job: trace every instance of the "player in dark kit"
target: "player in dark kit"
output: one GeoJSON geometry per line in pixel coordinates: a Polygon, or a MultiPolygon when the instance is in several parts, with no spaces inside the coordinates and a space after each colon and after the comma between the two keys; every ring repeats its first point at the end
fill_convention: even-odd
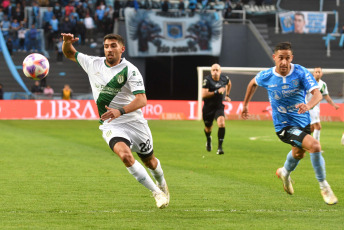
{"type": "Polygon", "coordinates": [[[230,101],[229,95],[231,88],[231,82],[228,76],[221,75],[221,68],[219,64],[213,64],[211,68],[211,75],[206,76],[203,81],[202,93],[202,97],[204,101],[203,111],[203,119],[205,126],[204,130],[207,140],[206,147],[207,151],[212,151],[212,139],[211,134],[214,118],[217,122],[218,126],[218,147],[217,154],[224,154],[222,147],[223,142],[225,134],[225,124],[224,107],[223,100],[230,101]]]}

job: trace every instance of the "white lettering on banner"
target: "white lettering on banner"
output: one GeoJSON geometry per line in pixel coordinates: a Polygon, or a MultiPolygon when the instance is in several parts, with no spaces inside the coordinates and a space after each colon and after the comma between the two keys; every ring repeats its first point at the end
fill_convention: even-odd
{"type": "Polygon", "coordinates": [[[243,110],[243,104],[241,101],[236,112],[236,114],[241,114],[241,113],[243,110]]]}
{"type": "Polygon", "coordinates": [[[224,109],[225,114],[230,115],[231,110],[233,109],[233,105],[229,102],[225,102],[223,103],[225,106],[225,111],[224,109]]]}
{"type": "Polygon", "coordinates": [[[58,118],[61,119],[70,117],[71,112],[70,111],[69,109],[70,105],[68,102],[68,101],[61,100],[56,102],[58,102],[58,107],[59,113],[58,118]],[[66,115],[64,117],[63,114],[64,109],[66,111],[66,115]]]}
{"type": "Polygon", "coordinates": [[[190,101],[188,102],[190,106],[190,114],[188,118],[191,119],[196,119],[195,112],[195,106],[197,102],[195,101],[190,101]]]}
{"type": "Polygon", "coordinates": [[[163,108],[162,105],[158,104],[154,105],[150,104],[147,104],[146,106],[142,108],[142,110],[143,114],[152,115],[159,115],[163,112],[163,108]]]}
{"type": "Polygon", "coordinates": [[[42,116],[41,111],[41,105],[43,102],[44,101],[35,100],[36,106],[37,104],[36,114],[36,118],[40,118],[40,119],[44,118],[48,118],[49,117],[49,113],[48,113],[44,116],[42,116]]]}
{"type": "Polygon", "coordinates": [[[43,101],[36,100],[35,102],[37,106],[36,112],[36,118],[41,119],[48,119],[46,118],[55,119],[53,118],[62,119],[66,119],[71,118],[72,113],[73,114],[75,115],[77,119],[97,119],[97,116],[92,106],[91,101],[86,102],[85,108],[81,108],[80,103],[77,101],[67,101],[59,100],[57,101],[53,100],[49,101],[50,103],[50,111],[43,115],[42,112],[42,104],[45,102],[43,101]],[[90,117],[85,117],[88,112],[90,113],[90,117]]]}
{"type": "Polygon", "coordinates": [[[93,109],[91,102],[92,101],[88,101],[86,104],[86,105],[82,114],[82,117],[85,118],[86,118],[86,112],[88,112],[89,111],[91,115],[90,119],[97,119],[98,117],[93,109]]]}

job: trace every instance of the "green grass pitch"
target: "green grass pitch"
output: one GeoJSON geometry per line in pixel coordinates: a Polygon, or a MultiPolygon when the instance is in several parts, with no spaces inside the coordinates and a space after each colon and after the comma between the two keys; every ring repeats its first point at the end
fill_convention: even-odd
{"type": "Polygon", "coordinates": [[[275,175],[276,169],[282,166],[290,147],[279,140],[275,134],[271,121],[226,121],[226,135],[224,145],[225,155],[216,155],[217,135],[217,125],[213,131],[213,152],[207,152],[205,148],[205,139],[202,121],[149,121],[153,136],[155,153],[161,162],[171,194],[171,201],[168,208],[161,210],[156,208],[154,199],[149,192],[130,175],[119,158],[115,156],[103,140],[96,121],[9,121],[1,120],[0,125],[0,229],[170,229],[344,229],[344,147],[339,143],[344,129],[344,123],[336,122],[322,122],[321,141],[327,168],[327,178],[339,200],[338,205],[328,206],[323,202],[308,153],[293,174],[295,194],[291,196],[285,193],[281,182],[275,175]]]}

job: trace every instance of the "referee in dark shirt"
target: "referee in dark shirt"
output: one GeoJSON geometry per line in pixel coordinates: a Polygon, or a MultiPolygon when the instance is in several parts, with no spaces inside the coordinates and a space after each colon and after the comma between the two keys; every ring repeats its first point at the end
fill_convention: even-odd
{"type": "Polygon", "coordinates": [[[212,151],[212,140],[211,135],[212,127],[214,119],[215,119],[218,125],[218,147],[217,154],[224,154],[222,147],[223,142],[225,134],[225,126],[224,105],[222,102],[223,100],[230,101],[229,95],[231,88],[231,82],[228,76],[221,75],[221,68],[219,64],[213,64],[211,68],[211,75],[206,76],[203,81],[202,93],[202,97],[204,101],[204,104],[202,112],[203,114],[203,119],[205,126],[204,130],[207,140],[206,147],[207,151],[212,151]]]}

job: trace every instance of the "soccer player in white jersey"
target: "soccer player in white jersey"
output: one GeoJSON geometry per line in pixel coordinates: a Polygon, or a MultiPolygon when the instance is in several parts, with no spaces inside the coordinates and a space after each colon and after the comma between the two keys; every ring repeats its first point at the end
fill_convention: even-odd
{"type": "Polygon", "coordinates": [[[97,105],[101,124],[98,128],[103,132],[103,137],[113,152],[117,154],[129,171],[136,179],[140,183],[152,192],[158,208],[164,208],[168,206],[169,202],[169,192],[162,168],[160,163],[153,153],[153,139],[147,122],[143,117],[141,108],[145,106],[147,102],[142,76],[137,68],[131,63],[124,58],[122,58],[122,54],[125,50],[125,43],[123,38],[119,35],[109,34],[104,37],[104,49],[105,57],[100,57],[90,56],[78,52],[72,44],[79,40],[72,34],[66,33],[62,33],[63,39],[63,53],[69,59],[79,64],[87,74],[91,85],[94,99],[97,105]],[[131,150],[137,153],[146,167],[148,168],[156,182],[155,184],[143,166],[134,157],[131,150]]]}
{"type": "MultiPolygon", "coordinates": [[[[314,67],[313,75],[319,86],[319,89],[321,93],[328,103],[333,106],[336,110],[340,108],[339,106],[335,104],[330,96],[328,91],[327,84],[323,81],[321,79],[323,75],[323,72],[321,67],[316,67],[315,69],[314,67]]],[[[320,141],[320,132],[321,128],[320,117],[320,103],[319,103],[309,110],[310,115],[311,119],[311,133],[313,133],[313,137],[319,141],[320,141]]],[[[306,102],[310,101],[311,97],[312,99],[312,95],[311,93],[307,93],[306,98],[306,102]]]]}
{"type": "Polygon", "coordinates": [[[305,68],[299,65],[292,63],[293,58],[293,54],[290,42],[281,42],[274,48],[273,59],[275,63],[275,67],[260,72],[252,79],[248,85],[243,105],[242,118],[247,119],[249,115],[248,105],[258,86],[266,88],[272,109],[273,122],[277,136],[285,143],[292,145],[292,149],[288,154],[283,167],[277,169],[276,174],[282,181],[284,189],[291,196],[294,192],[290,176],[291,172],[295,170],[300,160],[305,156],[305,151],[309,152],[312,165],[314,169],[316,178],[319,182],[321,193],[325,202],[330,205],[336,204],[338,200],[331,188],[326,179],[325,161],[321,153],[321,149],[320,142],[310,135],[310,116],[308,111],[321,101],[322,96],[318,88],[318,84],[310,72],[305,68]],[[305,101],[305,92],[309,92],[313,95],[311,99],[307,104],[305,101]]]}

